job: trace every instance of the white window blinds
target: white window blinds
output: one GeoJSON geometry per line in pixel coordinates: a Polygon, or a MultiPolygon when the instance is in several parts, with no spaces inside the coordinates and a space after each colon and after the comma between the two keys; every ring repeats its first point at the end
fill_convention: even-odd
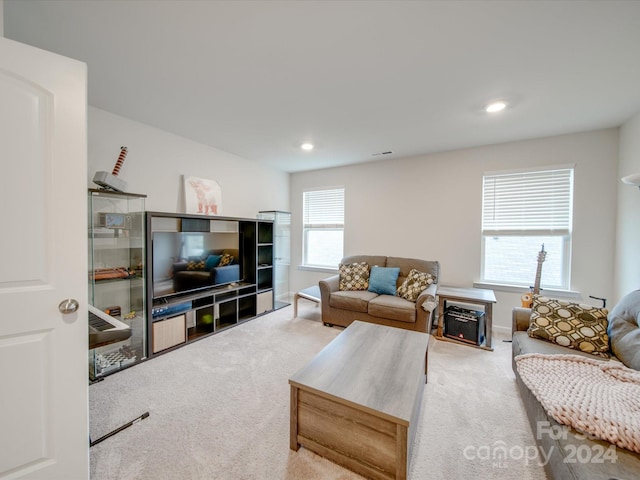
{"type": "Polygon", "coordinates": [[[344,188],[313,191],[308,191],[304,192],[303,210],[303,222],[305,228],[343,228],[344,224],[344,188]]]}
{"type": "Polygon", "coordinates": [[[303,192],[303,265],[313,267],[336,268],[343,256],[344,234],[344,188],[334,188],[303,192]]]}
{"type": "Polygon", "coordinates": [[[565,168],[552,170],[498,174],[489,174],[484,176],[483,195],[483,214],[482,225],[483,235],[568,235],[571,229],[572,209],[573,168],[565,168]]]}

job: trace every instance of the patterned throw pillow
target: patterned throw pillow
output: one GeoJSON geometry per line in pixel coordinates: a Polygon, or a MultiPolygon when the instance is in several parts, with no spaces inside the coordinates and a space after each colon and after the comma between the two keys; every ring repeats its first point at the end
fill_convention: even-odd
{"type": "Polygon", "coordinates": [[[228,254],[224,253],[226,254],[223,254],[217,266],[224,266],[233,264],[234,258],[232,255],[228,254]]]}
{"type": "Polygon", "coordinates": [[[205,266],[205,260],[200,260],[196,261],[192,260],[187,263],[186,270],[204,270],[205,266]]]}
{"type": "Polygon", "coordinates": [[[607,332],[608,323],[607,318],[608,310],[604,308],[598,308],[584,304],[571,303],[563,300],[552,299],[539,295],[533,295],[531,322],[528,331],[530,337],[542,339],[573,349],[579,350],[599,356],[608,357],[609,343],[607,332]]]}
{"type": "Polygon", "coordinates": [[[365,261],[360,263],[344,264],[339,264],[339,273],[340,277],[339,282],[339,290],[343,291],[350,290],[367,290],[369,285],[369,279],[370,271],[369,266],[365,261]]]}
{"type": "Polygon", "coordinates": [[[416,269],[411,269],[408,275],[403,282],[397,289],[397,295],[412,302],[415,302],[420,294],[424,290],[434,283],[434,277],[429,273],[419,271],[416,269]]]}

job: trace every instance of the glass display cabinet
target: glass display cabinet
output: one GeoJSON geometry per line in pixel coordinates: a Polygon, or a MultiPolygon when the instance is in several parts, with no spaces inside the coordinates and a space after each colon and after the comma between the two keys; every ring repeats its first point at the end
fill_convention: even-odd
{"type": "Polygon", "coordinates": [[[290,305],[289,278],[290,256],[291,220],[291,213],[283,211],[260,211],[257,218],[274,221],[273,229],[274,257],[274,296],[276,309],[290,305]]]}
{"type": "Polygon", "coordinates": [[[98,311],[89,313],[89,377],[93,381],[146,359],[145,278],[145,195],[132,194],[106,190],[90,189],[88,195],[89,301],[98,311]]]}

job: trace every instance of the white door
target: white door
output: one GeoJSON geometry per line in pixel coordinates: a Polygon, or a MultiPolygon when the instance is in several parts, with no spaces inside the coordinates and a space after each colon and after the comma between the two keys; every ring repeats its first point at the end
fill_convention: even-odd
{"type": "Polygon", "coordinates": [[[84,480],[88,478],[88,408],[87,235],[87,176],[86,171],[87,129],[86,64],[0,37],[0,246],[0,440],[0,478],[84,480]],[[79,306],[76,312],[64,314],[58,310],[63,299],[75,299],[79,306]]]}

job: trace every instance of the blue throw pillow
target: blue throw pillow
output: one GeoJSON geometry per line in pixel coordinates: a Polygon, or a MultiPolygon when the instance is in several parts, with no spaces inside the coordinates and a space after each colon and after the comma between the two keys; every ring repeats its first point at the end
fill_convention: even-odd
{"type": "Polygon", "coordinates": [[[373,266],[370,274],[368,291],[374,292],[379,294],[396,295],[396,283],[399,275],[400,267],[383,267],[373,266]]]}
{"type": "Polygon", "coordinates": [[[205,262],[205,267],[203,268],[207,271],[209,271],[214,268],[218,265],[221,259],[221,255],[213,255],[213,254],[208,256],[205,262]]]}

